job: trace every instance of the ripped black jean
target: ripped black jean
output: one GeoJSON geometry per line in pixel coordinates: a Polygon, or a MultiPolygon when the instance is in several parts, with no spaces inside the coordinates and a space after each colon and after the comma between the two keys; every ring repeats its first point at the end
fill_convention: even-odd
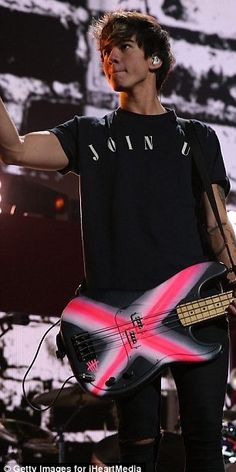
{"type": "MultiPolygon", "coordinates": [[[[228,369],[228,335],[227,322],[224,318],[199,326],[195,330],[197,338],[202,341],[209,342],[219,341],[223,347],[222,352],[213,360],[202,363],[187,363],[175,364],[170,368],[176,384],[180,409],[180,418],[182,434],[185,448],[185,472],[224,472],[222,453],[222,413],[224,402],[228,369]]],[[[144,463],[146,472],[160,470],[156,462],[158,444],[160,437],[160,419],[161,395],[160,378],[158,377],[151,383],[141,388],[134,394],[122,398],[117,401],[117,405],[119,420],[119,433],[121,456],[121,462],[128,463],[144,463]],[[145,438],[155,439],[154,444],[138,445],[133,443],[145,438]]]]}

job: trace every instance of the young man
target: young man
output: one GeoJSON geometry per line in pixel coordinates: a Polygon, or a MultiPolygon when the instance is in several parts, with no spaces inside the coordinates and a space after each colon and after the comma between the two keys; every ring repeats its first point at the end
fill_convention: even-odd
{"type": "MultiPolygon", "coordinates": [[[[77,117],[49,131],[30,133],[23,137],[19,136],[3,105],[1,105],[0,126],[0,154],[3,162],[34,168],[78,173],[81,177],[81,195],[87,294],[96,299],[112,304],[122,306],[132,301],[145,291],[161,283],[179,271],[193,264],[214,258],[225,263],[228,268],[232,266],[206,195],[193,168],[191,156],[186,157],[183,152],[184,136],[174,111],[165,109],[159,98],[160,90],[174,63],[168,36],[153,17],[134,12],[121,11],[108,14],[93,26],[101,54],[104,72],[111,87],[119,93],[119,108],[102,119],[77,117]],[[204,223],[208,236],[208,254],[199,229],[204,223]]],[[[225,318],[196,326],[196,335],[201,341],[222,343],[222,353],[212,361],[198,364],[183,363],[172,368],[179,396],[181,425],[185,446],[187,472],[220,472],[224,470],[221,449],[221,435],[222,413],[227,375],[228,347],[227,323],[225,318]]],[[[145,463],[147,472],[154,469],[159,438],[160,378],[158,377],[137,391],[118,400],[120,454],[122,462],[145,463]]],[[[195,123],[205,151],[206,163],[233,260],[236,264],[236,241],[225,210],[225,194],[228,190],[228,183],[217,137],[212,129],[199,122],[195,123]]],[[[230,269],[228,277],[233,289],[236,279],[234,271],[230,269]]],[[[231,314],[236,314],[236,304],[234,299],[228,308],[231,314]]]]}

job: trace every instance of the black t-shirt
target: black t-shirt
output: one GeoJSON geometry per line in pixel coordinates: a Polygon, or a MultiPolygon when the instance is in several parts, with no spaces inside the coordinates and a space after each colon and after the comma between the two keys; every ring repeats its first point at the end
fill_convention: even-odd
{"type": "MultiPolygon", "coordinates": [[[[71,120],[51,130],[58,138],[69,160],[69,165],[63,172],[73,171],[81,176],[81,201],[85,259],[88,285],[92,288],[129,290],[145,290],[155,286],[189,265],[209,259],[206,253],[199,230],[198,211],[200,196],[200,187],[199,180],[194,169],[191,154],[187,152],[183,131],[178,123],[175,112],[170,110],[160,115],[141,115],[119,109],[101,119],[76,116],[71,120]]],[[[219,143],[214,131],[203,123],[196,121],[197,130],[205,150],[207,168],[212,183],[219,183],[226,189],[228,184],[219,143]]]]}

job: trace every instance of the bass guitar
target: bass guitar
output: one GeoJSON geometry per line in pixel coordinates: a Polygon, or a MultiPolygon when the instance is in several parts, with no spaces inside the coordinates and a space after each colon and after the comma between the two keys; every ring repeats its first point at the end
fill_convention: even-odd
{"type": "Polygon", "coordinates": [[[221,292],[214,295],[200,298],[204,287],[225,277],[227,269],[223,264],[216,262],[204,262],[187,267],[160,285],[144,293],[128,306],[115,307],[101,303],[82,295],[71,300],[62,313],[59,336],[58,340],[69,360],[73,372],[80,385],[87,391],[98,396],[117,395],[132,391],[155,376],[165,367],[176,362],[203,362],[214,358],[221,350],[221,345],[217,343],[206,344],[199,341],[195,338],[192,328],[196,323],[201,323],[212,318],[224,315],[232,297],[232,292],[221,292]]]}

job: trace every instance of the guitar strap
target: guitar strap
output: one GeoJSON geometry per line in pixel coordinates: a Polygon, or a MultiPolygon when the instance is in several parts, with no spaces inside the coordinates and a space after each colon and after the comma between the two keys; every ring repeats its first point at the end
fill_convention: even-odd
{"type": "Polygon", "coordinates": [[[206,168],[204,154],[204,150],[201,142],[198,136],[196,128],[194,121],[181,118],[178,118],[178,121],[184,132],[187,140],[191,148],[193,157],[204,188],[206,192],[214,214],[220,230],[228,255],[232,267],[228,270],[236,273],[236,266],[234,263],[228,244],[223,227],[221,221],[217,205],[212,187],[208,173],[206,168]]]}

